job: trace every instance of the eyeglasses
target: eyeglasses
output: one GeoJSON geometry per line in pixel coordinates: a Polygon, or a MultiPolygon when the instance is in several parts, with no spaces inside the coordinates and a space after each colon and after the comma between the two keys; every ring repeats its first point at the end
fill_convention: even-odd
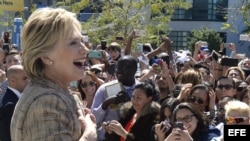
{"type": "Polygon", "coordinates": [[[243,121],[250,119],[247,117],[226,117],[226,122],[230,124],[234,123],[238,123],[245,122],[243,121]]]}
{"type": "Polygon", "coordinates": [[[192,117],[195,115],[187,115],[183,118],[177,118],[176,120],[179,122],[183,122],[183,121],[187,122],[191,122],[192,121],[192,117]]]}
{"type": "Polygon", "coordinates": [[[188,99],[189,102],[193,103],[197,102],[199,104],[203,104],[205,102],[201,99],[193,96],[189,96],[188,99]]]}
{"type": "Polygon", "coordinates": [[[93,85],[94,87],[96,83],[92,81],[88,81],[90,82],[83,82],[81,85],[82,88],[86,88],[88,85],[92,87],[93,85]]]}
{"type": "Polygon", "coordinates": [[[245,89],[247,88],[245,87],[237,87],[237,91],[240,92],[241,92],[245,89]]]}
{"type": "Polygon", "coordinates": [[[233,86],[228,84],[224,85],[218,85],[217,88],[221,89],[225,88],[227,90],[231,89],[232,87],[233,89],[233,86]]]}

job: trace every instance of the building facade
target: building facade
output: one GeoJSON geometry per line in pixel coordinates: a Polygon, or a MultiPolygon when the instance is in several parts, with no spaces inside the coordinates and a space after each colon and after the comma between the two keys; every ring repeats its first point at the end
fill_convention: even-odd
{"type": "MultiPolygon", "coordinates": [[[[212,29],[218,32],[223,37],[223,41],[229,43],[235,43],[237,52],[241,54],[246,54],[246,56],[250,57],[250,42],[244,41],[239,40],[241,33],[247,28],[243,21],[243,17],[239,12],[239,8],[241,8],[244,3],[242,1],[232,0],[185,0],[192,4],[192,8],[188,9],[189,10],[177,9],[172,18],[170,25],[171,31],[169,35],[171,39],[175,42],[173,46],[176,50],[188,48],[187,47],[188,38],[192,30],[197,30],[201,29],[205,27],[212,29]],[[220,29],[225,22],[231,23],[236,32],[232,32],[220,29]]],[[[227,49],[226,53],[230,55],[231,51],[227,49]]]]}

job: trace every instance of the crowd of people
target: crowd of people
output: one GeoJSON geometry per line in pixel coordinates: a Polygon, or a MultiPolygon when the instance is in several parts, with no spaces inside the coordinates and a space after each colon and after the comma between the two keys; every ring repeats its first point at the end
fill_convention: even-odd
{"type": "Polygon", "coordinates": [[[137,31],[133,28],[127,38],[117,39],[111,42],[102,41],[100,45],[95,46],[89,40],[84,40],[81,31],[81,25],[74,14],[60,8],[42,8],[34,11],[23,27],[21,32],[22,48],[21,53],[6,39],[8,35],[1,40],[0,60],[2,64],[0,73],[1,78],[0,111],[0,141],[35,140],[49,140],[111,141],[224,141],[223,130],[224,126],[233,124],[250,125],[250,59],[241,57],[236,53],[237,48],[234,43],[225,44],[221,43],[219,51],[211,50],[200,41],[195,42],[194,53],[187,50],[181,50],[175,51],[171,50],[171,38],[164,37],[161,44],[154,49],[150,43],[136,43],[137,31]],[[226,48],[232,51],[231,55],[222,54],[226,48]],[[5,50],[6,42],[9,42],[9,50],[5,50]]]}

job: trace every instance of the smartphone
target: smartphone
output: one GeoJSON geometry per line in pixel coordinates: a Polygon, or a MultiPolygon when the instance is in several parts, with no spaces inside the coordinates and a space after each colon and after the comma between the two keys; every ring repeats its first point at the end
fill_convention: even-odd
{"type": "Polygon", "coordinates": [[[154,59],[153,63],[160,65],[160,61],[162,60],[158,59],[154,59]]]}
{"type": "Polygon", "coordinates": [[[3,46],[4,53],[9,53],[10,48],[8,43],[4,43],[3,46]]]}
{"type": "Polygon", "coordinates": [[[181,128],[179,129],[184,130],[184,127],[183,122],[175,122],[173,126],[173,128],[181,128]]]}
{"type": "Polygon", "coordinates": [[[231,47],[230,46],[230,43],[224,43],[224,47],[227,48],[231,47]]]}
{"type": "Polygon", "coordinates": [[[101,50],[106,50],[107,46],[107,41],[106,40],[102,40],[101,43],[101,50]]]}
{"type": "Polygon", "coordinates": [[[100,51],[94,50],[90,50],[88,53],[87,57],[90,58],[95,58],[100,59],[102,57],[102,53],[100,51]]]}
{"type": "Polygon", "coordinates": [[[207,47],[208,45],[208,43],[204,41],[200,41],[199,44],[199,46],[203,47],[207,47]]]}
{"type": "Polygon", "coordinates": [[[164,126],[168,127],[168,128],[172,126],[169,120],[165,119],[167,120],[165,120],[162,122],[164,126]]]}
{"type": "Polygon", "coordinates": [[[214,50],[212,53],[212,58],[216,61],[218,61],[218,57],[219,58],[217,54],[216,54],[214,50]]]}
{"type": "Polygon", "coordinates": [[[117,35],[116,40],[123,41],[125,39],[122,37],[118,36],[117,35]]]}
{"type": "Polygon", "coordinates": [[[194,63],[193,68],[198,69],[202,67],[202,65],[200,64],[195,64],[194,63]]]}
{"type": "Polygon", "coordinates": [[[228,67],[234,66],[238,66],[238,62],[239,60],[235,58],[222,58],[221,63],[222,66],[230,66],[228,67]]]}
{"type": "Polygon", "coordinates": [[[73,81],[70,83],[70,87],[73,88],[77,88],[77,81],[73,81]]]}
{"type": "Polygon", "coordinates": [[[89,37],[85,35],[82,36],[82,41],[86,43],[87,42],[89,42],[89,37]]]}
{"type": "Polygon", "coordinates": [[[169,67],[170,63],[169,56],[162,56],[161,59],[166,62],[166,63],[169,67]]]}
{"type": "Polygon", "coordinates": [[[141,43],[137,43],[136,50],[138,53],[143,53],[143,44],[141,43]]]}
{"type": "Polygon", "coordinates": [[[111,63],[107,69],[108,74],[112,74],[111,75],[115,74],[116,70],[116,64],[115,63],[111,63]]]}

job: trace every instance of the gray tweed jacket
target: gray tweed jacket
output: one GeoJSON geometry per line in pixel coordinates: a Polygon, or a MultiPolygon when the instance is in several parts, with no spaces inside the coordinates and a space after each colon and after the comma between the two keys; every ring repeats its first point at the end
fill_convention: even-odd
{"type": "Polygon", "coordinates": [[[71,141],[75,141],[80,139],[82,133],[80,124],[78,120],[76,102],[73,97],[69,92],[62,89],[54,83],[48,80],[44,79],[32,79],[25,89],[15,108],[11,123],[11,135],[12,141],[71,141]]]}

